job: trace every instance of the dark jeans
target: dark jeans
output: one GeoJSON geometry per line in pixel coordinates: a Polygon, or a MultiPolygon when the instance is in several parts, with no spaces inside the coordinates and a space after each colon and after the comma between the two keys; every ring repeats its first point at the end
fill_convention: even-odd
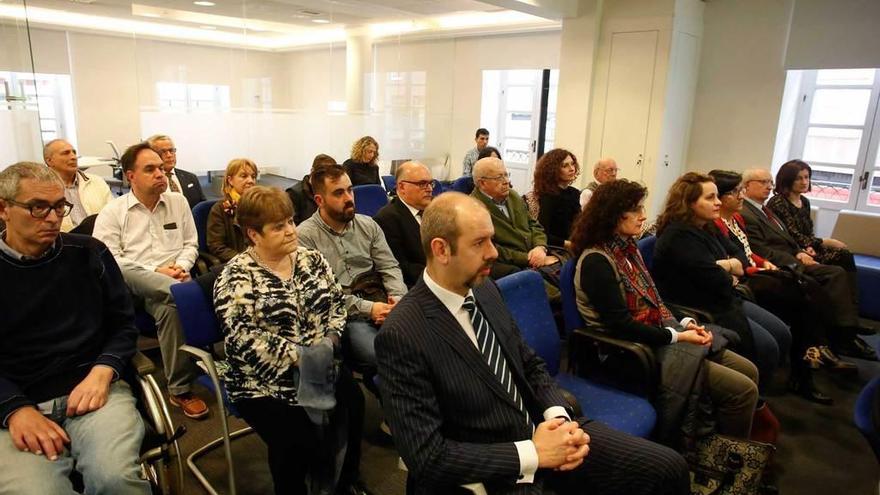
{"type": "Polygon", "coordinates": [[[276,494],[292,495],[307,495],[306,474],[334,468],[335,453],[333,446],[338,444],[338,432],[346,432],[348,444],[340,478],[337,487],[342,490],[358,480],[364,410],[364,398],[359,387],[347,370],[343,369],[336,387],[337,406],[331,415],[329,427],[320,428],[311,421],[303,408],[289,405],[274,398],[258,398],[241,400],[234,403],[242,417],[257,433],[268,448],[268,460],[276,494]]]}

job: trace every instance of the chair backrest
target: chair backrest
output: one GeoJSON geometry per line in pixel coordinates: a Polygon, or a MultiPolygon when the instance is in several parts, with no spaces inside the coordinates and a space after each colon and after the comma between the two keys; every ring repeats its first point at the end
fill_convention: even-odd
{"type": "Polygon", "coordinates": [[[193,207],[192,212],[197,232],[198,240],[199,250],[204,251],[208,251],[207,244],[207,238],[206,234],[207,230],[207,225],[210,212],[217,200],[207,200],[198,203],[193,207]]]}
{"type": "Polygon", "coordinates": [[[170,289],[177,307],[180,320],[184,330],[186,343],[195,347],[205,348],[223,340],[218,320],[214,311],[213,302],[206,295],[204,291],[196,281],[192,280],[186,282],[172,284],[170,289]]]}
{"type": "Polygon", "coordinates": [[[470,194],[473,190],[474,186],[474,182],[472,176],[462,176],[457,179],[452,183],[451,188],[452,190],[466,194],[470,194]]]}
{"type": "Polygon", "coordinates": [[[566,335],[574,330],[580,328],[584,328],[585,324],[579,312],[576,301],[575,281],[574,278],[578,259],[574,258],[567,261],[563,266],[560,273],[560,286],[563,316],[566,335]]]}
{"type": "Polygon", "coordinates": [[[524,270],[499,279],[497,283],[507,306],[521,332],[523,339],[546,363],[549,374],[554,377],[559,371],[561,345],[560,340],[544,285],[542,276],[534,270],[524,270]]]}
{"type": "Polygon", "coordinates": [[[433,185],[432,196],[436,197],[438,195],[442,193],[446,190],[443,185],[439,180],[435,179],[433,179],[433,185]]]}
{"type": "Polygon", "coordinates": [[[845,242],[851,252],[880,257],[880,246],[877,240],[880,236],[880,215],[849,210],[840,210],[831,237],[845,242]]]}
{"type": "Polygon", "coordinates": [[[655,247],[657,240],[656,236],[652,235],[638,241],[638,248],[646,266],[651,272],[653,264],[653,256],[655,247]]]}
{"type": "Polygon", "coordinates": [[[392,175],[382,175],[381,178],[384,184],[385,188],[388,193],[391,193],[396,190],[396,178],[392,175]]]}
{"type": "Polygon", "coordinates": [[[857,398],[854,408],[854,422],[856,426],[865,437],[872,448],[876,457],[880,462],[880,432],[878,432],[878,426],[874,421],[875,408],[878,400],[877,394],[880,389],[880,375],[869,381],[864,387],[857,398]]]}
{"type": "Polygon", "coordinates": [[[384,206],[388,203],[388,197],[386,192],[379,184],[366,184],[352,187],[353,192],[356,212],[364,215],[373,216],[384,206]]]}

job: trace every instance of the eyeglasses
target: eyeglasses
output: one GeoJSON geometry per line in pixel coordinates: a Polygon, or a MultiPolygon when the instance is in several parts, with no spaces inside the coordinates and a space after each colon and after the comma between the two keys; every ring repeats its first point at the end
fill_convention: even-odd
{"type": "Polygon", "coordinates": [[[74,205],[70,203],[66,200],[62,200],[52,205],[44,202],[24,203],[18,202],[7,198],[6,202],[13,205],[29,210],[32,217],[40,219],[46,218],[49,214],[50,211],[54,211],[58,217],[65,217],[69,215],[74,205]]]}
{"type": "Polygon", "coordinates": [[[164,149],[154,149],[154,151],[161,156],[167,154],[176,154],[177,150],[176,148],[168,148],[164,149]]]}
{"type": "Polygon", "coordinates": [[[741,186],[722,194],[722,196],[729,195],[734,196],[738,196],[742,193],[743,189],[743,187],[741,186]]]}
{"type": "Polygon", "coordinates": [[[510,178],[510,174],[509,173],[505,173],[494,177],[483,177],[480,179],[487,180],[499,180],[503,182],[507,182],[510,178]]]}
{"type": "Polygon", "coordinates": [[[760,183],[765,186],[769,186],[772,187],[776,185],[772,179],[766,179],[760,180],[754,179],[747,182],[756,182],[760,183]]]}
{"type": "Polygon", "coordinates": [[[401,180],[400,182],[410,184],[418,187],[424,190],[433,189],[434,185],[434,182],[430,180],[414,181],[405,180],[401,180]]]}

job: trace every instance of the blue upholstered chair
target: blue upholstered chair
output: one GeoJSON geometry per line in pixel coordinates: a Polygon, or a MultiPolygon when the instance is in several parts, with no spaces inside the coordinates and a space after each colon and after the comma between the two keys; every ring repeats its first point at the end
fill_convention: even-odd
{"type": "Polygon", "coordinates": [[[249,426],[230,433],[226,414],[239,417],[226,395],[225,388],[220,381],[213,352],[213,345],[223,341],[212,303],[196,281],[191,281],[171,285],[171,290],[185,334],[186,344],[179,348],[195,357],[200,367],[207,373],[198,378],[198,382],[214,393],[220,417],[222,436],[209,442],[193,452],[187,458],[187,464],[190,470],[205,489],[213,495],[217,493],[194,461],[222,444],[226,458],[229,489],[230,494],[236,494],[234,470],[231,448],[231,440],[254,432],[249,426]]]}
{"type": "Polygon", "coordinates": [[[577,306],[574,278],[577,258],[568,261],[563,265],[560,275],[560,286],[565,333],[569,336],[569,366],[581,376],[588,376],[595,381],[609,385],[644,397],[653,398],[658,382],[658,366],[652,349],[647,345],[614,337],[600,330],[586,328],[577,306]]]}
{"type": "Polygon", "coordinates": [[[878,431],[878,425],[874,420],[875,403],[879,400],[877,396],[880,385],[880,375],[869,381],[864,387],[857,398],[854,408],[854,423],[859,430],[866,438],[879,462],[880,462],[880,431],[878,431]]]}
{"type": "Polygon", "coordinates": [[[547,369],[561,387],[576,397],[585,417],[600,421],[620,431],[645,438],[651,434],[657,419],[655,410],[646,399],[560,371],[560,359],[561,345],[541,275],[531,270],[524,270],[498,280],[497,284],[526,342],[546,363],[547,369]]]}
{"type": "Polygon", "coordinates": [[[452,190],[466,194],[470,194],[474,188],[474,182],[472,176],[462,176],[457,179],[453,182],[451,186],[451,190],[452,190]]]}
{"type": "Polygon", "coordinates": [[[352,189],[354,197],[355,207],[356,213],[367,215],[371,217],[375,215],[380,209],[388,203],[388,197],[386,192],[379,184],[367,184],[363,185],[355,186],[352,189]]]}
{"type": "Polygon", "coordinates": [[[442,183],[438,180],[437,179],[433,179],[433,185],[432,196],[436,197],[437,195],[442,194],[446,190],[442,183]]]}
{"type": "Polygon", "coordinates": [[[396,189],[396,178],[392,175],[382,175],[381,178],[385,187],[387,193],[392,195],[396,189]]]}
{"type": "Polygon", "coordinates": [[[649,271],[653,269],[653,255],[657,240],[656,236],[652,235],[644,238],[638,241],[638,248],[641,254],[645,264],[649,271]]]}

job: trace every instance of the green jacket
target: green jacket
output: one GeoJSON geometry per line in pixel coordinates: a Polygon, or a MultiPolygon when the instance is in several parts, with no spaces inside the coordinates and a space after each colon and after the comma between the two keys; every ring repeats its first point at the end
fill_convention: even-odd
{"type": "Polygon", "coordinates": [[[526,203],[519,194],[511,190],[507,199],[507,207],[510,217],[508,218],[501,209],[476,187],[471,195],[486,205],[491,215],[495,231],[493,239],[499,253],[498,262],[515,265],[524,268],[528,268],[528,252],[538,246],[547,246],[547,237],[541,225],[529,215],[526,203]]]}

